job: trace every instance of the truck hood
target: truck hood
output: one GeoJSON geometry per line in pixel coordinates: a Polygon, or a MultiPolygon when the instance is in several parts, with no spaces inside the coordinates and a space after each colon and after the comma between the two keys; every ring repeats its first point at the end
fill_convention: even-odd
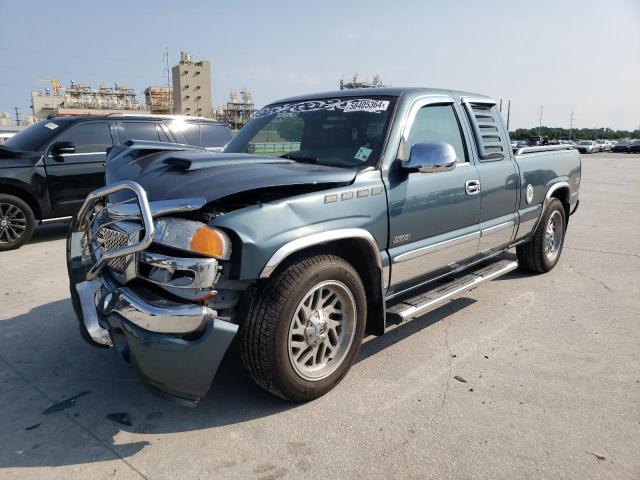
{"type": "Polygon", "coordinates": [[[285,159],[246,154],[218,154],[207,152],[188,150],[190,151],[164,151],[147,153],[137,159],[135,152],[112,152],[107,161],[106,179],[108,184],[127,179],[138,183],[146,190],[149,201],[156,201],[200,197],[209,202],[242,192],[276,187],[309,185],[310,190],[315,190],[350,184],[355,178],[357,170],[301,163],[285,159]]]}

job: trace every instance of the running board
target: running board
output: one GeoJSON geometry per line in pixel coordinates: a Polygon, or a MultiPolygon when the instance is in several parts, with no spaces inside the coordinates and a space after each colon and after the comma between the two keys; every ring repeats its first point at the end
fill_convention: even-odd
{"type": "Polygon", "coordinates": [[[518,267],[517,261],[506,260],[502,260],[482,268],[461,277],[457,278],[446,284],[437,287],[387,308],[387,315],[390,320],[397,323],[415,318],[441,306],[449,301],[454,299],[484,283],[499,277],[514,270],[518,267]]]}

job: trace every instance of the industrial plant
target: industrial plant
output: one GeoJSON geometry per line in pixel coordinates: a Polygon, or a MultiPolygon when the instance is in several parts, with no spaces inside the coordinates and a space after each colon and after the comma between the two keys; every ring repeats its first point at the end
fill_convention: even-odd
{"type": "Polygon", "coordinates": [[[172,114],[210,118],[227,122],[234,131],[242,127],[257,110],[253,101],[252,93],[245,87],[237,91],[232,89],[226,102],[214,107],[212,96],[211,66],[209,61],[195,59],[192,53],[185,51],[180,51],[180,62],[171,68],[172,85],[161,85],[152,85],[144,88],[144,103],[141,103],[139,92],[121,83],[115,82],[112,87],[104,83],[95,88],[80,81],[72,80],[66,85],[59,80],[47,78],[42,80],[48,84],[44,91],[31,91],[31,115],[18,120],[17,109],[15,121],[8,113],[3,113],[3,123],[22,126],[55,116],[88,115],[102,115],[118,113],[155,114],[172,114]]]}

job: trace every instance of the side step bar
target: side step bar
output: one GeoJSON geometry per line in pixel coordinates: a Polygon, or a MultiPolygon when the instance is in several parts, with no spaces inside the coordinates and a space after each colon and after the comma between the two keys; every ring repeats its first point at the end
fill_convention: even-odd
{"type": "Polygon", "coordinates": [[[502,260],[472,272],[464,276],[457,278],[446,284],[440,286],[387,308],[387,313],[388,319],[397,323],[418,317],[432,310],[437,308],[486,282],[490,281],[516,269],[518,266],[518,261],[502,260]]]}

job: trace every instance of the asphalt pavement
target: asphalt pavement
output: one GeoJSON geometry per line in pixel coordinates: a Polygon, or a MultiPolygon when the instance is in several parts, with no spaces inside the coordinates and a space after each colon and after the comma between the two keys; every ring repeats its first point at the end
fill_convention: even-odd
{"type": "Polygon", "coordinates": [[[114,351],[92,348],[81,339],[69,299],[64,253],[66,226],[42,226],[29,244],[16,251],[0,253],[0,479],[202,478],[281,479],[417,478],[422,479],[640,479],[640,159],[640,155],[598,154],[584,156],[580,208],[571,219],[562,258],[554,271],[541,276],[512,272],[421,318],[398,327],[382,337],[367,337],[358,361],[343,382],[325,397],[300,406],[275,398],[254,385],[243,370],[235,345],[224,360],[208,396],[195,408],[185,408],[153,396],[114,351]]]}

